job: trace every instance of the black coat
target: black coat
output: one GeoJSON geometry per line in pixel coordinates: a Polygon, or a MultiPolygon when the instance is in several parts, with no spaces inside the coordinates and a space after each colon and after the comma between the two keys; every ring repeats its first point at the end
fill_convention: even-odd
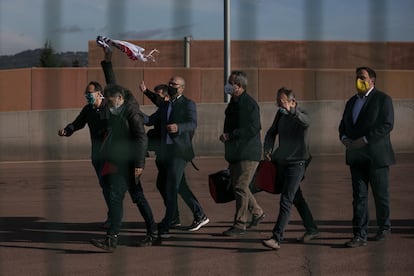
{"type": "Polygon", "coordinates": [[[364,137],[368,140],[368,145],[358,150],[346,150],[346,163],[351,166],[356,162],[355,157],[364,155],[368,157],[375,167],[382,167],[391,165],[395,163],[395,158],[390,139],[390,132],[392,131],[394,123],[394,111],[391,97],[384,93],[374,88],[367,97],[367,99],[359,114],[357,121],[353,124],[352,112],[357,96],[356,94],[348,100],[339,126],[339,139],[345,136],[353,140],[364,137]]]}
{"type": "Polygon", "coordinates": [[[147,145],[147,138],[144,126],[144,118],[142,113],[139,109],[139,106],[135,103],[126,102],[121,113],[117,115],[110,114],[108,122],[107,134],[102,147],[102,159],[116,166],[121,169],[125,168],[129,169],[133,167],[138,168],[144,168],[147,145]]]}
{"type": "Polygon", "coordinates": [[[261,150],[262,146],[261,142],[260,133],[261,128],[259,107],[256,101],[245,91],[238,98],[232,97],[232,98],[225,111],[225,117],[223,133],[229,133],[229,140],[225,142],[225,159],[230,163],[249,160],[250,161],[259,161],[261,158],[261,150]]]}

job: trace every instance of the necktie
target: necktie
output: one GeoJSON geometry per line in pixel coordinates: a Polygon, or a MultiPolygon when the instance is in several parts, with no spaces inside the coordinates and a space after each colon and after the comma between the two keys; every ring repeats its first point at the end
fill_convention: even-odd
{"type": "MultiPolygon", "coordinates": [[[[167,112],[167,122],[169,122],[171,113],[172,111],[172,102],[170,101],[168,105],[167,112]]],[[[172,144],[174,143],[170,136],[168,132],[167,131],[166,140],[166,144],[172,144]]]]}

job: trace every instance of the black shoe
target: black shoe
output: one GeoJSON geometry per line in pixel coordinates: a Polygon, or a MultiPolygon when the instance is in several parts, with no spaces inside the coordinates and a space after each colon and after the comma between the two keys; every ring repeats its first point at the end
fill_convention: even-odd
{"type": "Polygon", "coordinates": [[[223,233],[224,236],[236,236],[240,235],[245,234],[246,230],[239,228],[232,226],[234,227],[232,227],[225,231],[223,233]]]}
{"type": "Polygon", "coordinates": [[[345,243],[346,248],[347,247],[354,248],[362,246],[366,246],[367,245],[367,241],[359,237],[355,237],[353,238],[349,241],[345,243]]]}
{"type": "Polygon", "coordinates": [[[190,231],[196,231],[200,229],[203,226],[209,223],[209,221],[208,217],[204,215],[201,219],[195,220],[193,222],[188,228],[187,230],[190,231]]]}
{"type": "Polygon", "coordinates": [[[265,217],[265,213],[263,213],[259,216],[254,216],[252,217],[252,221],[250,223],[247,227],[248,228],[254,227],[260,224],[261,222],[265,217]]]}
{"type": "Polygon", "coordinates": [[[158,237],[161,239],[166,239],[171,238],[171,235],[168,229],[160,228],[159,226],[158,231],[158,237]]]}
{"type": "Polygon", "coordinates": [[[312,233],[305,232],[302,237],[298,238],[297,241],[298,242],[302,243],[306,243],[310,241],[319,237],[319,232],[310,232],[312,233]]]}
{"type": "Polygon", "coordinates": [[[173,229],[179,228],[181,225],[180,220],[181,219],[177,218],[173,220],[170,225],[170,228],[173,229]]]}
{"type": "Polygon", "coordinates": [[[162,242],[160,237],[156,235],[147,235],[145,238],[137,243],[137,246],[141,247],[145,247],[155,245],[161,245],[162,242]]]}
{"type": "Polygon", "coordinates": [[[107,236],[103,239],[93,239],[89,242],[95,246],[99,248],[109,252],[113,252],[116,248],[117,246],[117,242],[118,236],[116,235],[105,235],[107,236]]]}
{"type": "Polygon", "coordinates": [[[391,231],[389,230],[381,230],[383,231],[378,231],[375,236],[374,236],[372,240],[377,241],[382,241],[388,238],[391,233],[391,231]]]}

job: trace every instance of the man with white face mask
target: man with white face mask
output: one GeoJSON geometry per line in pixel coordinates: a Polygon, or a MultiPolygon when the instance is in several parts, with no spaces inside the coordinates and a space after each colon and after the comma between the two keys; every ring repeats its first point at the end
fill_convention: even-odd
{"type": "Polygon", "coordinates": [[[394,114],[392,100],[390,96],[376,89],[375,85],[376,77],[375,71],[368,67],[361,67],[356,69],[356,80],[355,84],[357,93],[350,98],[346,104],[342,119],[339,126],[339,138],[346,149],[346,162],[349,166],[352,178],[353,200],[353,238],[344,245],[353,248],[367,245],[368,226],[369,222],[368,209],[368,185],[370,184],[375,202],[377,225],[378,225],[377,234],[373,237],[373,241],[381,241],[387,238],[391,231],[388,184],[389,178],[389,166],[395,163],[395,158],[390,139],[390,133],[393,129],[394,119],[394,114]]]}
{"type": "Polygon", "coordinates": [[[245,233],[246,229],[257,225],[264,219],[265,215],[262,209],[257,202],[249,187],[257,167],[261,158],[261,145],[260,132],[261,128],[259,107],[257,103],[247,92],[247,77],[245,73],[241,71],[233,71],[229,78],[228,83],[225,87],[225,93],[232,95],[230,102],[225,111],[225,116],[223,134],[218,138],[225,144],[225,158],[229,165],[230,175],[235,195],[236,203],[236,211],[233,224],[229,229],[222,233],[226,236],[237,236],[245,233]],[[250,224],[247,223],[251,217],[250,224]]]}

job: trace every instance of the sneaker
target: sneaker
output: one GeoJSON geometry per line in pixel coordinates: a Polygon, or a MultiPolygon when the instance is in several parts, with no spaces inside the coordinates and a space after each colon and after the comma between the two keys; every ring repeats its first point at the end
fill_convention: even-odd
{"type": "Polygon", "coordinates": [[[158,237],[162,238],[163,239],[168,239],[172,237],[169,231],[170,230],[166,230],[164,231],[158,231],[158,237]]]}
{"type": "Polygon", "coordinates": [[[260,224],[261,222],[265,217],[265,213],[263,213],[259,216],[254,216],[252,217],[252,221],[250,223],[247,227],[248,228],[254,227],[260,224]]]}
{"type": "Polygon", "coordinates": [[[145,247],[155,245],[161,245],[162,242],[160,237],[158,236],[151,235],[147,235],[145,238],[137,243],[137,246],[141,247],[145,247]]]}
{"type": "Polygon", "coordinates": [[[177,218],[175,219],[171,222],[170,227],[171,229],[175,229],[181,226],[180,220],[181,219],[177,218]]]}
{"type": "Polygon", "coordinates": [[[355,237],[353,238],[349,241],[345,243],[346,248],[347,247],[354,248],[362,246],[366,246],[367,244],[366,240],[363,239],[359,237],[355,237]]]}
{"type": "Polygon", "coordinates": [[[263,240],[262,243],[265,247],[272,248],[270,249],[276,250],[280,249],[280,244],[276,239],[272,238],[271,238],[267,240],[263,240]]]}
{"type": "Polygon", "coordinates": [[[200,229],[203,226],[209,223],[209,221],[208,217],[204,215],[201,219],[198,220],[194,220],[192,224],[189,226],[187,230],[190,231],[196,231],[200,229]]]}
{"type": "Polygon", "coordinates": [[[319,232],[313,232],[311,233],[305,232],[302,237],[298,238],[297,241],[298,242],[302,243],[306,243],[310,241],[319,237],[319,232]]]}
{"type": "Polygon", "coordinates": [[[374,241],[382,241],[388,238],[391,233],[391,231],[389,230],[381,230],[383,231],[378,231],[374,237],[373,238],[374,241]]]}
{"type": "Polygon", "coordinates": [[[103,239],[93,239],[89,242],[95,246],[99,248],[109,252],[113,252],[116,248],[117,246],[117,242],[118,236],[116,235],[105,235],[107,236],[103,239]]]}
{"type": "Polygon", "coordinates": [[[223,233],[224,236],[236,236],[240,235],[245,234],[246,230],[239,228],[232,226],[234,227],[232,227],[225,231],[223,233]]]}

